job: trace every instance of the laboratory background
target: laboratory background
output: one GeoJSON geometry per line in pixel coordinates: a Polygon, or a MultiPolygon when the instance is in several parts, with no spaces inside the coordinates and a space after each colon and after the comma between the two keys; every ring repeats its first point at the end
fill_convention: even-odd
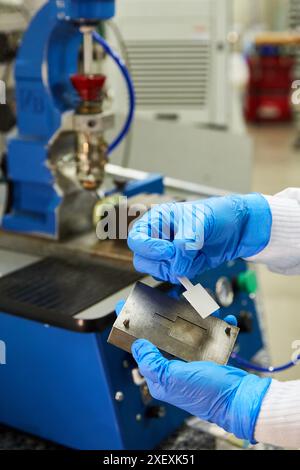
{"type": "Polygon", "coordinates": [[[151,396],[150,390],[129,349],[132,341],[148,328],[150,340],[164,352],[191,361],[190,351],[242,369],[261,376],[283,381],[300,381],[299,275],[287,276],[241,258],[200,273],[194,283],[199,283],[221,309],[210,331],[201,318],[194,320],[193,333],[188,334],[189,315],[173,318],[181,294],[173,285],[135,270],[126,240],[129,226],[137,216],[129,209],[141,205],[145,213],[152,205],[253,193],[273,196],[288,188],[300,188],[300,0],[0,0],[0,440],[0,450],[128,450],[132,449],[276,451],[280,446],[247,440],[151,396]],[[116,317],[115,305],[129,297],[132,318],[116,317]],[[228,315],[236,316],[238,333],[235,326],[219,329],[228,315]],[[143,308],[150,311],[147,321],[142,315],[135,330],[134,319],[143,308]],[[108,219],[113,235],[104,227],[111,206],[117,218],[108,219]],[[206,335],[211,333],[210,346],[206,346],[206,335]],[[122,216],[126,212],[125,236],[122,216]],[[174,354],[175,342],[180,352],[174,354]]]}

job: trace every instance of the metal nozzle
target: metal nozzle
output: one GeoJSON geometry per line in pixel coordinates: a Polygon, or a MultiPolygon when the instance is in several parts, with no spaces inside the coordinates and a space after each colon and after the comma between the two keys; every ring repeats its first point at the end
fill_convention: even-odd
{"type": "Polygon", "coordinates": [[[104,170],[107,159],[107,146],[101,135],[94,134],[78,133],[77,138],[77,150],[76,159],[78,180],[83,188],[90,191],[97,190],[102,184],[104,176],[104,170]]]}

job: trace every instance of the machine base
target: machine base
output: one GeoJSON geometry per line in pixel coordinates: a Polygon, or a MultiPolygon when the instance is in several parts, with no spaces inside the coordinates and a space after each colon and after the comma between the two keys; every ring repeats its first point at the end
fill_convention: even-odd
{"type": "Polygon", "coordinates": [[[0,366],[0,422],[43,438],[75,449],[152,449],[182,424],[186,414],[172,407],[153,400],[144,386],[134,384],[131,370],[137,367],[131,355],[107,343],[107,338],[114,320],[113,304],[124,294],[125,285],[128,289],[139,275],[125,269],[121,269],[79,261],[73,262],[50,258],[24,264],[22,255],[12,254],[18,265],[18,257],[22,258],[19,262],[20,269],[16,271],[10,265],[9,272],[0,279],[3,303],[0,302],[0,339],[6,350],[6,363],[0,366]],[[89,312],[91,303],[97,318],[83,320],[78,318],[78,313],[89,312]],[[104,310],[103,305],[113,294],[113,302],[104,310]]]}

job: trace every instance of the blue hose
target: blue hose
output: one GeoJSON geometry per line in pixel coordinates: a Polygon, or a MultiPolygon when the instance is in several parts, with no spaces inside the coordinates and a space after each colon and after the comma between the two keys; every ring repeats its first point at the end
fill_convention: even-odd
{"type": "Polygon", "coordinates": [[[131,126],[134,117],[135,107],[135,92],[133,82],[126,66],[122,59],[118,55],[109,45],[98,33],[94,31],[93,33],[93,37],[96,42],[101,45],[104,50],[114,61],[117,65],[122,74],[122,75],[126,82],[128,90],[129,96],[129,112],[127,118],[123,127],[119,134],[113,142],[109,145],[108,150],[109,155],[121,142],[127,134],[131,126]]]}
{"type": "MultiPolygon", "coordinates": [[[[278,373],[286,370],[297,365],[297,363],[292,361],[289,362],[280,366],[274,367],[271,366],[267,367],[260,366],[256,364],[246,360],[238,355],[238,354],[234,352],[231,354],[231,358],[235,360],[238,364],[250,370],[263,373],[278,373]]],[[[298,360],[300,360],[300,356],[298,356],[298,360]]]]}

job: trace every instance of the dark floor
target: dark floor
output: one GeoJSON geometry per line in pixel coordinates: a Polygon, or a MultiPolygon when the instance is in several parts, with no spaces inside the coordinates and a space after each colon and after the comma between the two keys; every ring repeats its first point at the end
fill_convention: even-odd
{"type": "MultiPolygon", "coordinates": [[[[216,439],[209,435],[200,431],[192,429],[186,425],[184,425],[176,432],[166,440],[159,446],[159,449],[168,450],[216,450],[216,439]]],[[[63,448],[54,444],[14,430],[0,425],[0,450],[55,450],[61,449],[63,448]]]]}

